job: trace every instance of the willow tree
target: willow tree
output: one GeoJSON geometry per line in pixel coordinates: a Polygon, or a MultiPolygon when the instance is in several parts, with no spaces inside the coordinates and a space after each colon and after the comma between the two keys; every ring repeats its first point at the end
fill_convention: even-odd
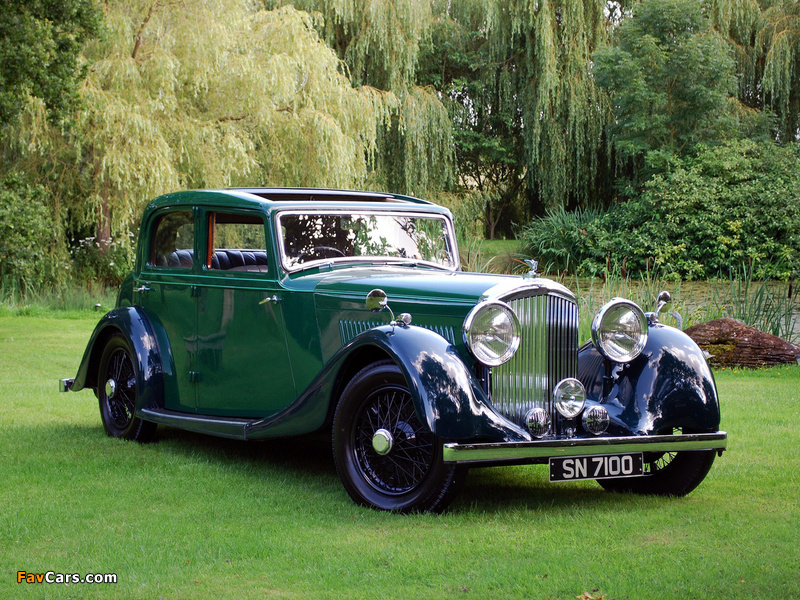
{"type": "Polygon", "coordinates": [[[368,87],[354,88],[336,54],[319,38],[310,15],[287,6],[275,11],[258,10],[243,0],[127,0],[106,5],[106,35],[84,48],[89,71],[83,87],[84,108],[69,131],[49,127],[37,105],[31,104],[7,157],[30,173],[49,171],[53,195],[64,200],[62,214],[68,214],[72,231],[95,227],[99,241],[121,236],[135,226],[143,204],[155,195],[179,188],[267,185],[351,187],[364,184],[377,153],[378,131],[403,102],[397,96],[368,87]]]}
{"type": "Polygon", "coordinates": [[[756,109],[774,112],[777,117],[775,137],[783,142],[797,141],[800,136],[800,4],[795,0],[712,0],[709,5],[711,16],[717,29],[728,38],[734,50],[739,72],[739,99],[745,104],[756,109]]]}
{"type": "Polygon", "coordinates": [[[798,141],[800,137],[800,2],[784,0],[764,10],[755,44],[764,65],[763,86],[767,99],[767,103],[779,116],[779,137],[784,141],[798,141]]]}
{"type": "Polygon", "coordinates": [[[273,8],[291,4],[314,15],[316,25],[322,36],[346,65],[348,74],[354,83],[392,93],[398,100],[394,113],[379,131],[378,158],[370,172],[370,185],[410,194],[432,194],[449,187],[452,181],[453,153],[450,119],[436,89],[426,85],[419,85],[418,71],[421,48],[428,39],[432,21],[431,0],[299,0],[263,0],[265,6],[273,8]]]}

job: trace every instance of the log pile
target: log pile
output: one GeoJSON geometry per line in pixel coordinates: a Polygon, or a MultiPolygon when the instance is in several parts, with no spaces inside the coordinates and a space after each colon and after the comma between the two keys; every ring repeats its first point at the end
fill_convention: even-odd
{"type": "Polygon", "coordinates": [[[692,326],[685,331],[701,348],[711,355],[709,361],[712,365],[729,366],[759,367],[793,363],[800,363],[800,345],[793,344],[773,335],[765,333],[738,320],[729,318],[722,318],[692,326]]]}

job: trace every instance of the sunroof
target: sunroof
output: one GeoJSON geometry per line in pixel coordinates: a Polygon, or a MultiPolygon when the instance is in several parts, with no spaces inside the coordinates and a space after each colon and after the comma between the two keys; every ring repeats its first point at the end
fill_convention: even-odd
{"type": "Polygon", "coordinates": [[[385,202],[401,202],[405,201],[388,194],[370,192],[321,189],[292,188],[232,188],[233,191],[251,194],[267,200],[278,201],[293,201],[346,202],[350,201],[385,202]]]}

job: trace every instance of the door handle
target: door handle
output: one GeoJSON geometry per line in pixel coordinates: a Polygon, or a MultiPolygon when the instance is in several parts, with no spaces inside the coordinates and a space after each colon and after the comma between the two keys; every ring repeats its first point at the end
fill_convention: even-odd
{"type": "Polygon", "coordinates": [[[258,305],[263,305],[269,302],[276,304],[282,301],[282,298],[281,298],[276,295],[272,295],[271,297],[267,297],[260,301],[258,305]]]}
{"type": "Polygon", "coordinates": [[[145,293],[153,290],[145,284],[143,284],[139,287],[134,287],[132,292],[145,293]]]}

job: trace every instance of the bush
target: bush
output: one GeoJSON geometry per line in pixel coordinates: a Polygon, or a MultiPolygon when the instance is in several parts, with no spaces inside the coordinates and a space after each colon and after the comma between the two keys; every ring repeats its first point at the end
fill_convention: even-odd
{"type": "Polygon", "coordinates": [[[75,273],[85,282],[98,282],[107,286],[117,286],[132,271],[135,257],[135,234],[130,232],[125,236],[103,241],[98,240],[94,237],[89,237],[72,241],[70,252],[75,273]]]}
{"type": "Polygon", "coordinates": [[[656,268],[662,275],[693,279],[707,279],[747,264],[757,278],[789,279],[800,274],[800,147],[796,144],[779,145],[742,140],[711,148],[701,147],[696,156],[674,160],[660,173],[645,183],[639,196],[616,206],[591,221],[591,212],[577,213],[572,217],[552,212],[527,226],[525,238],[534,254],[545,261],[550,257],[567,257],[557,264],[579,274],[593,275],[603,270],[607,264],[624,265],[628,274],[641,274],[656,268]]]}
{"type": "Polygon", "coordinates": [[[598,250],[596,242],[598,238],[596,225],[603,214],[597,209],[581,209],[568,213],[562,206],[548,211],[545,216],[536,218],[520,230],[520,238],[530,253],[540,264],[543,272],[565,272],[591,276],[597,275],[604,265],[603,254],[598,250]]]}
{"type": "Polygon", "coordinates": [[[60,272],[66,264],[62,256],[59,256],[54,219],[48,205],[47,190],[42,186],[34,186],[25,183],[20,175],[10,174],[0,184],[0,275],[3,285],[18,288],[24,293],[41,289],[43,286],[57,283],[63,276],[60,272]]]}

